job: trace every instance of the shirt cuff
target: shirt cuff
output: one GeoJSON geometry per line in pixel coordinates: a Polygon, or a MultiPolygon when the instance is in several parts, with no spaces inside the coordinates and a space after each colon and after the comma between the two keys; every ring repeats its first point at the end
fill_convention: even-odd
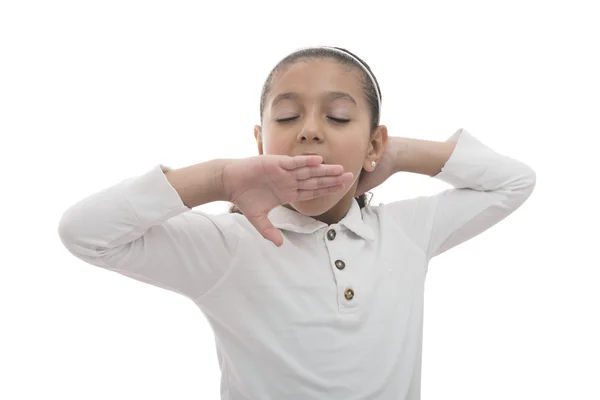
{"type": "Polygon", "coordinates": [[[165,172],[172,169],[160,164],[142,175],[127,180],[123,187],[122,192],[139,221],[141,227],[148,227],[167,220],[175,216],[190,210],[183,202],[179,194],[173,187],[165,176],[165,172]]]}
{"type": "Polygon", "coordinates": [[[503,158],[493,150],[481,142],[465,129],[461,128],[445,141],[456,143],[456,147],[444,166],[438,174],[433,177],[448,183],[457,188],[470,188],[482,190],[486,190],[484,179],[486,172],[499,164],[503,162],[503,158]]]}

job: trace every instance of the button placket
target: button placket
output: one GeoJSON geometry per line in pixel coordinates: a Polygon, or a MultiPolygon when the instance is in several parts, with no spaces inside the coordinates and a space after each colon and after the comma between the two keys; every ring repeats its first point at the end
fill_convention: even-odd
{"type": "Polygon", "coordinates": [[[354,278],[351,272],[352,270],[347,268],[347,250],[348,246],[347,239],[342,230],[336,226],[331,226],[325,233],[325,244],[328,250],[334,273],[337,286],[338,298],[338,306],[340,310],[344,310],[352,312],[358,306],[356,290],[354,283],[354,278]]]}

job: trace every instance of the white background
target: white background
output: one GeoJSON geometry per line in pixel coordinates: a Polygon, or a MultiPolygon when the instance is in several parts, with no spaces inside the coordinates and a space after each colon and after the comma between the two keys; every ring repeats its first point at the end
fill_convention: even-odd
{"type": "MultiPolygon", "coordinates": [[[[382,120],[391,135],[442,141],[462,127],[496,150],[528,163],[537,173],[537,187],[525,205],[495,227],[432,261],[426,284],[422,399],[600,399],[600,280],[598,252],[598,138],[600,134],[600,15],[592,2],[474,1],[391,3],[337,1],[266,2],[118,1],[12,1],[0,5],[0,116],[3,220],[0,290],[0,399],[218,399],[220,377],[212,333],[201,311],[187,298],[81,262],[63,249],[57,231],[60,216],[73,203],[123,179],[146,172],[159,163],[177,168],[220,157],[243,157],[257,154],[252,129],[258,122],[259,93],[265,77],[277,61],[300,46],[319,45],[344,46],[370,64],[384,92],[382,120]]],[[[448,186],[427,176],[396,174],[375,191],[374,204],[440,191],[448,186]]],[[[226,204],[216,203],[200,207],[208,212],[225,212],[226,204]]]]}

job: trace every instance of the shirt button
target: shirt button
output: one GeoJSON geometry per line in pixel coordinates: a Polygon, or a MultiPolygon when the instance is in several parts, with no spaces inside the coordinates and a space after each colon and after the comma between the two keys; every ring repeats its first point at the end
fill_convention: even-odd
{"type": "Polygon", "coordinates": [[[351,300],[354,296],[354,292],[353,289],[349,288],[347,290],[346,288],[344,295],[345,293],[345,297],[347,300],[351,300]]]}
{"type": "Polygon", "coordinates": [[[345,267],[345,263],[341,260],[337,260],[335,261],[335,265],[339,270],[343,270],[345,267]]]}
{"type": "Polygon", "coordinates": [[[332,229],[330,229],[327,233],[327,239],[331,241],[335,239],[336,235],[336,231],[332,229]]]}

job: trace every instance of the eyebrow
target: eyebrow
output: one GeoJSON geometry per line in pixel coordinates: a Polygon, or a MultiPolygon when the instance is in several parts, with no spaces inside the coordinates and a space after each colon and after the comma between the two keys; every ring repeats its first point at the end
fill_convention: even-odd
{"type": "MultiPolygon", "coordinates": [[[[347,93],[343,92],[332,91],[328,91],[321,97],[331,100],[341,99],[345,99],[350,101],[356,105],[358,105],[356,101],[352,96],[347,93]]],[[[272,102],[271,107],[275,106],[277,102],[284,100],[284,99],[299,100],[300,98],[299,94],[292,92],[286,92],[280,94],[276,96],[272,102]]]]}

